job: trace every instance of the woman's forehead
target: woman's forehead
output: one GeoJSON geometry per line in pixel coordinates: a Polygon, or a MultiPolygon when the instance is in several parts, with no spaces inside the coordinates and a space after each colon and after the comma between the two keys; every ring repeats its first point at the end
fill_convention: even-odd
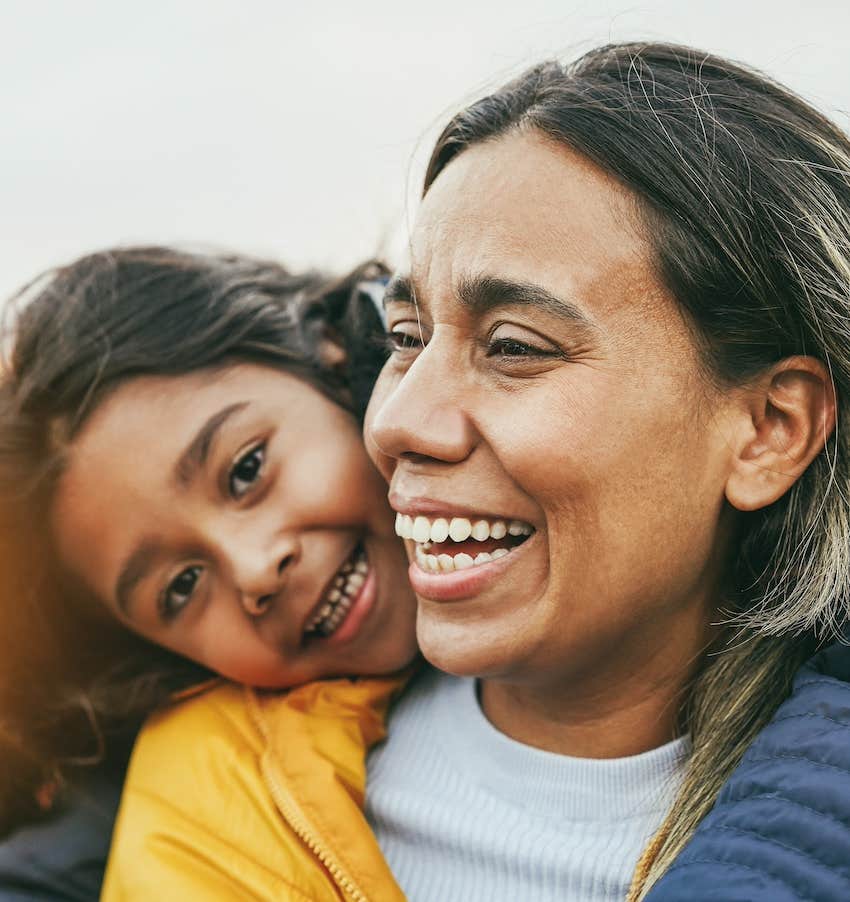
{"type": "Polygon", "coordinates": [[[423,200],[409,247],[409,265],[403,268],[424,304],[433,285],[443,293],[450,284],[454,289],[482,277],[494,277],[522,283],[539,284],[560,296],[576,285],[604,278],[611,283],[654,276],[653,253],[641,230],[634,196],[598,167],[570,149],[560,147],[534,133],[514,133],[499,139],[473,146],[456,157],[437,178],[423,200]]]}

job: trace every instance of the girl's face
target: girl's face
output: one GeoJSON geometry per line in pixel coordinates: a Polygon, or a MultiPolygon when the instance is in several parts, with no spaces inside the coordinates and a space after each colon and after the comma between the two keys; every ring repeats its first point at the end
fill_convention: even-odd
{"type": "Polygon", "coordinates": [[[437,179],[423,201],[411,242],[411,268],[389,284],[385,304],[395,349],[376,386],[367,420],[367,443],[388,481],[400,532],[409,541],[411,582],[419,599],[418,636],[425,657],[447,671],[499,678],[519,685],[559,685],[580,675],[607,687],[628,675],[679,671],[705,640],[723,566],[728,529],[724,489],[732,455],[727,440],[725,396],[706,384],[690,329],[655,271],[653,255],[635,225],[635,198],[585,159],[534,134],[516,133],[464,150],[437,179]]]}
{"type": "Polygon", "coordinates": [[[118,387],[94,412],[72,444],[52,513],[52,528],[62,561],[121,621],[140,634],[231,679],[258,686],[283,687],[331,675],[389,672],[406,665],[415,653],[414,606],[402,544],[395,535],[384,482],[367,457],[356,421],[348,413],[296,376],[258,365],[246,364],[174,377],[141,376],[118,387]]]}

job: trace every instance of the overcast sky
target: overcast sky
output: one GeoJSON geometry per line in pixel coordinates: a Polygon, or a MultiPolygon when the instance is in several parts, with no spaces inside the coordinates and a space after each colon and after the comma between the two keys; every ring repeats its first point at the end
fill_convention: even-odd
{"type": "Polygon", "coordinates": [[[850,103],[850,2],[808,0],[804,3],[732,0],[633,3],[567,0],[384,2],[278,2],[207,0],[0,0],[0,298],[46,267],[99,247],[132,242],[173,242],[208,245],[276,256],[293,267],[316,265],[345,266],[382,249],[391,254],[405,235],[406,200],[421,179],[423,160],[440,124],[466,100],[531,62],[554,53],[568,57],[601,41],[650,37],[690,43],[755,64],[797,89],[848,127],[850,103]]]}

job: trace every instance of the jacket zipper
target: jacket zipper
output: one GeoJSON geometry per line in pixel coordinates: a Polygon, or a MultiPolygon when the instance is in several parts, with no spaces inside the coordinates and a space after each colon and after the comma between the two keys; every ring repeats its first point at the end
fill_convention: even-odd
{"type": "Polygon", "coordinates": [[[265,778],[272,796],[278,808],[297,835],[330,873],[338,887],[355,902],[368,902],[368,898],[359,888],[352,878],[348,876],[333,856],[314,835],[310,826],[301,815],[297,804],[290,794],[283,791],[273,778],[267,765],[264,765],[265,778]]]}

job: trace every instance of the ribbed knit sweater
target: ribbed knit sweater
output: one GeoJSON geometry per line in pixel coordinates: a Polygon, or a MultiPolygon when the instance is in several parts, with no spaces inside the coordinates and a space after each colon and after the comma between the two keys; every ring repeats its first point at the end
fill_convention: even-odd
{"type": "Polygon", "coordinates": [[[368,757],[367,814],[393,872],[411,902],[565,902],[623,902],[639,855],[660,824],[678,787],[682,765],[689,751],[686,738],[639,755],[620,759],[582,759],[553,754],[517,742],[500,733],[485,717],[478,704],[475,681],[427,671],[412,685],[391,714],[388,740],[368,757]]]}

